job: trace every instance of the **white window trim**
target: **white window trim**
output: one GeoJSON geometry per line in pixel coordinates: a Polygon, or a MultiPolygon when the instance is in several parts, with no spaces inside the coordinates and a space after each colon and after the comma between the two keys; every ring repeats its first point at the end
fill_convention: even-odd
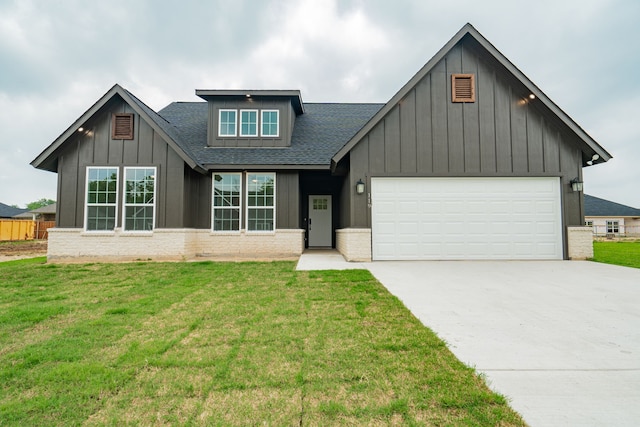
{"type": "Polygon", "coordinates": [[[278,138],[279,136],[280,111],[277,109],[264,109],[260,111],[260,137],[274,138],[278,138]],[[263,114],[269,112],[273,112],[277,113],[276,128],[276,134],[274,135],[265,135],[263,131],[263,124],[264,118],[263,114]]]}
{"type": "Polygon", "coordinates": [[[257,137],[258,135],[258,130],[260,126],[259,116],[260,116],[259,110],[255,109],[241,109],[239,113],[240,118],[238,127],[239,129],[239,135],[242,137],[257,137]],[[242,131],[243,122],[242,119],[242,113],[245,112],[255,112],[256,114],[256,123],[255,121],[256,128],[256,132],[253,134],[244,134],[242,131]]]}
{"type": "MultiPolygon", "coordinates": [[[[251,234],[274,234],[276,231],[277,214],[276,210],[277,200],[277,191],[276,184],[277,174],[274,172],[246,172],[245,176],[247,183],[246,182],[245,198],[244,198],[246,206],[245,207],[245,219],[246,217],[245,229],[246,233],[251,234]],[[273,208],[272,206],[273,214],[273,230],[249,230],[249,189],[250,185],[248,181],[249,179],[249,175],[253,174],[260,175],[273,175],[273,208]]],[[[265,207],[251,207],[254,208],[260,209],[265,207]]]]}
{"type": "MultiPolygon", "coordinates": [[[[212,188],[211,211],[211,223],[210,232],[217,234],[239,234],[243,229],[243,215],[242,217],[243,209],[243,198],[244,194],[243,189],[243,184],[242,173],[238,172],[219,172],[213,172],[211,176],[212,180],[212,188]],[[216,208],[214,204],[215,178],[213,177],[217,174],[223,175],[221,174],[235,175],[239,176],[240,180],[240,203],[237,208],[239,211],[239,226],[238,230],[214,230],[214,214],[216,208]]],[[[229,210],[234,208],[218,208],[224,210],[229,210]]]]}
{"type": "Polygon", "coordinates": [[[621,232],[621,228],[620,221],[618,220],[607,220],[605,224],[607,234],[617,234],[621,232]],[[611,227],[612,231],[608,231],[611,227]],[[614,231],[615,228],[617,228],[617,231],[614,231]]]}
{"type": "Polygon", "coordinates": [[[220,109],[218,115],[218,136],[221,137],[236,137],[238,133],[238,111],[235,109],[220,109]],[[221,117],[223,112],[234,112],[235,114],[234,129],[234,133],[232,134],[222,134],[222,122],[221,117]]]}
{"type": "Polygon", "coordinates": [[[84,232],[91,233],[113,234],[118,227],[118,203],[120,196],[120,168],[111,166],[87,166],[85,172],[85,176],[84,211],[84,232]],[[88,201],[89,179],[89,171],[97,169],[116,169],[116,194],[115,203],[95,203],[89,204],[88,201]],[[114,230],[90,230],[87,228],[88,222],[88,216],[89,206],[115,206],[114,226],[114,230]]]}
{"type": "Polygon", "coordinates": [[[153,166],[137,166],[135,167],[124,167],[122,185],[123,190],[122,193],[122,227],[123,233],[132,234],[152,234],[156,227],[157,197],[157,167],[153,166]],[[148,204],[136,203],[127,203],[126,201],[127,191],[126,193],[127,171],[131,169],[153,169],[154,171],[153,209],[152,224],[152,230],[126,230],[126,208],[129,206],[149,206],[148,204]]]}

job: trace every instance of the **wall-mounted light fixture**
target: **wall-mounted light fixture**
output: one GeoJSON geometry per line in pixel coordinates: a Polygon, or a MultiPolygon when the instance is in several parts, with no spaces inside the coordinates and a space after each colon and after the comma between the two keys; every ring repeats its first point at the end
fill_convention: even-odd
{"type": "Polygon", "coordinates": [[[577,178],[572,179],[570,182],[572,189],[573,192],[579,192],[583,191],[583,182],[579,180],[579,178],[575,177],[577,178]]]}
{"type": "Polygon", "coordinates": [[[365,184],[360,178],[356,184],[356,193],[359,194],[363,194],[365,191],[365,184]]]}
{"type": "Polygon", "coordinates": [[[591,159],[590,161],[587,161],[587,165],[591,166],[596,161],[601,157],[597,154],[594,154],[591,159]]]}

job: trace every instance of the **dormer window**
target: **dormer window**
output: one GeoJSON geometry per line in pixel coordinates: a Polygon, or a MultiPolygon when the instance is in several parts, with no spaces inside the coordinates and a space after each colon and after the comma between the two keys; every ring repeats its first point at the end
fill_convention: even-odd
{"type": "Polygon", "coordinates": [[[258,136],[258,110],[240,110],[240,136],[254,137],[258,136]]]}
{"type": "Polygon", "coordinates": [[[231,110],[221,109],[219,112],[219,136],[224,137],[235,137],[237,134],[237,110],[231,110]]]}
{"type": "Polygon", "coordinates": [[[262,110],[262,117],[261,136],[266,137],[279,137],[279,110],[262,110]]]}

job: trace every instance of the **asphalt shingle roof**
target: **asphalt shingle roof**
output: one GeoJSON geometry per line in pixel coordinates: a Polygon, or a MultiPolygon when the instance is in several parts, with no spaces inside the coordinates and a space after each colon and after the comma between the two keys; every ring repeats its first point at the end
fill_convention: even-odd
{"type": "Polygon", "coordinates": [[[29,210],[27,209],[15,208],[13,207],[0,202],[0,218],[12,218],[12,217],[21,213],[26,212],[29,210]]]}
{"type": "Polygon", "coordinates": [[[204,102],[175,102],[160,110],[155,116],[150,114],[153,119],[164,121],[163,125],[171,128],[167,133],[200,165],[256,165],[329,166],[333,155],[344,146],[359,129],[382,108],[384,104],[304,103],[305,113],[296,117],[290,147],[262,148],[227,148],[207,146],[207,132],[208,104],[204,102]]]}
{"type": "Polygon", "coordinates": [[[640,217],[640,209],[638,209],[610,201],[585,194],[584,198],[585,216],[596,216],[619,217],[640,217]]]}

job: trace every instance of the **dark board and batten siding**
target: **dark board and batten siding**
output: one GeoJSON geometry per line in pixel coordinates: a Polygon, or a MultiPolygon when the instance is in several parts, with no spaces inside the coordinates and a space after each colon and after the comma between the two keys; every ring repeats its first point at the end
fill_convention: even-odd
{"type": "Polygon", "coordinates": [[[241,147],[246,148],[257,147],[285,147],[290,146],[293,127],[295,119],[295,113],[290,103],[288,102],[273,100],[252,100],[241,101],[233,100],[226,101],[222,100],[212,101],[208,101],[208,145],[214,147],[241,147]],[[238,111],[237,120],[237,137],[218,137],[218,131],[219,111],[222,109],[233,109],[238,111]],[[260,137],[261,117],[260,110],[279,110],[279,137],[260,137]],[[254,137],[239,136],[240,122],[240,110],[244,109],[251,110],[258,110],[258,136],[254,137]]]}
{"type": "MultiPolygon", "coordinates": [[[[74,140],[64,146],[58,161],[58,200],[65,202],[59,204],[58,227],[79,228],[84,227],[84,209],[86,185],[86,167],[91,166],[157,166],[158,181],[156,212],[156,226],[160,228],[179,228],[184,226],[183,194],[184,190],[184,162],[176,152],[143,120],[136,113],[134,125],[134,138],[130,140],[111,140],[111,113],[134,113],[132,109],[123,102],[110,102],[86,124],[84,133],[78,133],[74,140]]],[[[122,204],[119,200],[118,207],[118,222],[120,223],[122,204]]],[[[120,193],[122,189],[122,169],[120,175],[120,193]]]]}
{"type": "MultiPolygon", "coordinates": [[[[477,54],[472,40],[458,44],[416,84],[398,104],[351,150],[349,183],[352,188],[358,179],[373,176],[496,176],[561,176],[566,225],[581,225],[578,194],[571,194],[568,184],[570,179],[581,176],[581,156],[575,136],[565,131],[556,118],[533,100],[529,99],[527,90],[492,59],[477,54]],[[453,103],[451,97],[451,75],[456,73],[471,73],[476,75],[476,101],[472,103],[453,103]]],[[[354,227],[370,227],[370,214],[367,210],[367,198],[351,196],[350,224],[354,227]]]]}

